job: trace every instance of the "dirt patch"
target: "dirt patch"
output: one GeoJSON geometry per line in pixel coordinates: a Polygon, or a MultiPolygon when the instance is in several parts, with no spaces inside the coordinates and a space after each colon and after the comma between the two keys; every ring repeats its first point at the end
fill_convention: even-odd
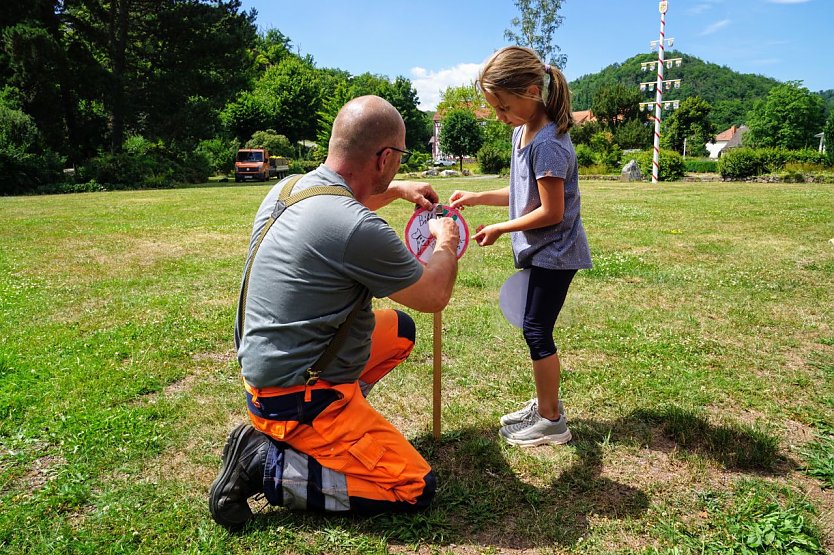
{"type": "Polygon", "coordinates": [[[34,460],[31,464],[29,469],[18,481],[21,489],[32,491],[38,490],[42,488],[49,482],[56,478],[60,468],[65,465],[67,461],[62,456],[56,455],[45,455],[34,460]]]}

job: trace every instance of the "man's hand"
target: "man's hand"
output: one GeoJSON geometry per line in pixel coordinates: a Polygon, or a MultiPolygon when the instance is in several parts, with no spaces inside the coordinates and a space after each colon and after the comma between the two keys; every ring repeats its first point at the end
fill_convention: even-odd
{"type": "Polygon", "coordinates": [[[427,220],[430,233],[434,236],[436,241],[435,252],[439,249],[445,248],[450,249],[452,254],[457,258],[457,248],[460,240],[458,224],[451,218],[441,217],[427,220]]]}
{"type": "Polygon", "coordinates": [[[390,295],[392,300],[410,308],[424,312],[440,312],[449,303],[457,273],[457,249],[459,242],[459,232],[457,224],[451,217],[429,218],[428,223],[429,230],[436,242],[431,257],[425,267],[421,277],[417,282],[406,288],[390,295]]]}
{"type": "Polygon", "coordinates": [[[404,200],[408,201],[428,210],[431,210],[435,204],[439,201],[439,197],[430,184],[425,182],[403,181],[394,181],[388,188],[395,188],[399,197],[404,200]]]}

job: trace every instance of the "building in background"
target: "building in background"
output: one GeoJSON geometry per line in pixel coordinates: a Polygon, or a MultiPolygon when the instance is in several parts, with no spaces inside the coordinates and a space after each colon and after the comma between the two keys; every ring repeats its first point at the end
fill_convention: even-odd
{"type": "Polygon", "coordinates": [[[710,159],[718,159],[723,151],[727,149],[739,147],[742,143],[743,135],[748,131],[748,127],[744,125],[738,127],[734,126],[718,134],[712,143],[706,143],[705,147],[708,150],[710,159]]]}

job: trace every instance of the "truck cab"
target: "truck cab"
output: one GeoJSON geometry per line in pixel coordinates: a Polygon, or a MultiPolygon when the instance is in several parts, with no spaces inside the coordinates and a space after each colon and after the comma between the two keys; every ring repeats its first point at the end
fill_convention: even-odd
{"type": "Polygon", "coordinates": [[[254,148],[250,149],[239,149],[236,157],[235,166],[235,181],[239,182],[247,180],[267,181],[270,176],[269,154],[268,150],[261,148],[254,148]]]}

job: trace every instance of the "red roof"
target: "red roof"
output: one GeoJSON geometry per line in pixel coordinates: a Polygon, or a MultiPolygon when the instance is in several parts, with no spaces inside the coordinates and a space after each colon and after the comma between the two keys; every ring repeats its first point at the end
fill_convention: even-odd
{"type": "Polygon", "coordinates": [[[734,124],[732,127],[716,135],[715,140],[716,142],[729,141],[735,136],[737,129],[734,124]]]}
{"type": "Polygon", "coordinates": [[[588,122],[596,120],[591,110],[584,110],[580,111],[573,111],[572,115],[574,123],[578,125],[588,122]]]}

